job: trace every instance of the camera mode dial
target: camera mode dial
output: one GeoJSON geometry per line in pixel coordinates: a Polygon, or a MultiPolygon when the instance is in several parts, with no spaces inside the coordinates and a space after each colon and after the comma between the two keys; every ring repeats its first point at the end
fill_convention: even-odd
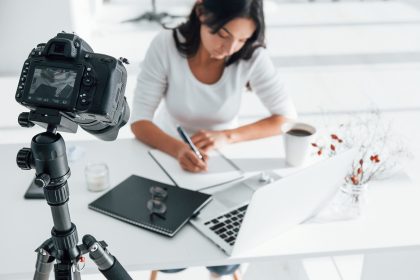
{"type": "Polygon", "coordinates": [[[45,45],[46,44],[38,44],[37,47],[32,50],[30,54],[30,57],[38,57],[42,56],[45,45]]]}

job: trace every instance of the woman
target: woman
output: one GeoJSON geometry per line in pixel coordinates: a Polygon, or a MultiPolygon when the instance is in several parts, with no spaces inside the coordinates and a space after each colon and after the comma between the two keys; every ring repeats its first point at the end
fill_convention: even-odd
{"type": "MultiPolygon", "coordinates": [[[[131,128],[137,139],[176,158],[183,169],[193,172],[205,172],[207,165],[207,152],[227,144],[267,137],[279,134],[281,125],[289,118],[295,118],[296,114],[292,101],[284,91],[276,71],[264,47],[264,35],[265,27],[263,9],[263,0],[201,0],[196,2],[187,21],[173,30],[166,30],[157,35],[150,45],[139,77],[134,99],[131,128]],[[237,119],[243,93],[247,85],[253,89],[271,115],[256,122],[238,127],[237,119]],[[191,139],[205,157],[204,161],[199,159],[193,151],[176,134],[176,125],[181,125],[191,135],[191,139]]],[[[232,266],[226,266],[226,273],[232,273],[232,266]]],[[[216,274],[226,274],[219,269],[216,274]]]]}

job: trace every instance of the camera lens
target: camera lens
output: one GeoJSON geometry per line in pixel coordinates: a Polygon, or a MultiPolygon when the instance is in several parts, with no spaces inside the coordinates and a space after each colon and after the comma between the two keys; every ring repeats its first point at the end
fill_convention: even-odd
{"type": "Polygon", "coordinates": [[[95,120],[91,122],[87,123],[79,123],[80,127],[91,134],[95,135],[98,138],[105,141],[112,141],[116,139],[118,135],[119,129],[127,123],[129,119],[130,115],[130,111],[126,99],[125,99],[117,121],[116,125],[112,125],[95,120]]]}

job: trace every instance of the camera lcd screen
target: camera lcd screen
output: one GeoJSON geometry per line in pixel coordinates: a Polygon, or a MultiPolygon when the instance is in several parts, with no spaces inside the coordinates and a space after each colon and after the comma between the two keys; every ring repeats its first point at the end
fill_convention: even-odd
{"type": "Polygon", "coordinates": [[[35,68],[34,71],[30,88],[29,93],[28,99],[31,99],[35,101],[52,104],[63,105],[69,104],[71,100],[74,87],[77,75],[77,72],[69,69],[58,68],[48,67],[43,68],[35,68]]]}

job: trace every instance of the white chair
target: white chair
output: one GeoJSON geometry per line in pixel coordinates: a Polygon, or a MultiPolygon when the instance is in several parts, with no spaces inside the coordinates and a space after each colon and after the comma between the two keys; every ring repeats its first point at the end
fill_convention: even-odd
{"type": "Polygon", "coordinates": [[[156,4],[156,0],[152,0],[151,3],[152,7],[152,11],[150,11],[146,12],[135,18],[124,21],[125,22],[136,22],[140,21],[145,20],[152,22],[156,22],[160,24],[162,24],[164,19],[167,18],[173,19],[176,18],[183,17],[185,16],[172,15],[166,12],[157,12],[156,4]]]}

